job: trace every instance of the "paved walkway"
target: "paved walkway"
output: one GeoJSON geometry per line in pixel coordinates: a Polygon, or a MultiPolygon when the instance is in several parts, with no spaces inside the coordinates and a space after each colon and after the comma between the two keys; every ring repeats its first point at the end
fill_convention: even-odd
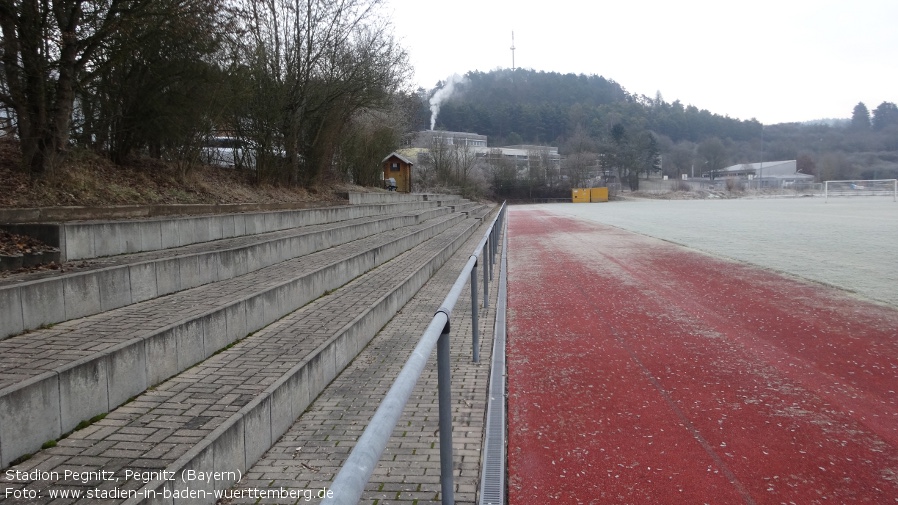
{"type": "MultiPolygon", "coordinates": [[[[353,362],[317,399],[285,435],[258,461],[234,490],[233,504],[284,503],[283,499],[275,497],[258,498],[282,489],[316,493],[329,485],[405,362],[485,231],[482,227],[418,293],[353,362]]],[[[383,505],[440,503],[440,475],[436,355],[435,350],[413,393],[360,503],[383,505]]],[[[464,290],[454,309],[451,320],[452,338],[451,345],[455,498],[457,504],[474,504],[479,483],[482,445],[498,280],[498,264],[490,287],[490,307],[480,310],[480,363],[472,363],[470,288],[464,290]]]]}

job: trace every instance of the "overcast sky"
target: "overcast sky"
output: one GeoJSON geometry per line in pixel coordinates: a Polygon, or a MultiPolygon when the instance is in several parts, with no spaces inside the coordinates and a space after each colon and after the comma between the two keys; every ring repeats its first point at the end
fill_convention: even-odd
{"type": "Polygon", "coordinates": [[[883,101],[898,102],[898,0],[754,0],[750,1],[648,0],[615,1],[575,0],[534,1],[530,0],[388,0],[384,11],[391,16],[395,29],[415,68],[415,82],[427,89],[454,73],[512,67],[511,37],[514,30],[515,67],[564,73],[595,74],[616,81],[629,92],[654,97],[659,90],[666,102],[680,101],[722,115],[743,119],[755,118],[765,124],[835,117],[849,118],[854,106],[862,100],[871,111],[883,101]]]}

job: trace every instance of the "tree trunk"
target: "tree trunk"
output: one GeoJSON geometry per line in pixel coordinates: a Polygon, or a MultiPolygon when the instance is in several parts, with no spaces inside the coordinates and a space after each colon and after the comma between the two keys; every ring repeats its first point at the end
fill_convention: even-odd
{"type": "Polygon", "coordinates": [[[80,2],[74,2],[68,6],[68,9],[62,8],[56,9],[56,16],[62,37],[58,70],[58,76],[55,89],[55,102],[52,111],[51,125],[52,143],[51,148],[56,152],[64,150],[68,143],[70,131],[74,99],[74,88],[78,50],[76,30],[81,20],[81,11],[80,2]]]}
{"type": "Polygon", "coordinates": [[[42,14],[39,2],[33,0],[21,2],[19,16],[8,7],[0,11],[4,42],[4,72],[11,99],[18,121],[23,163],[33,177],[39,177],[52,170],[59,152],[67,144],[74,100],[74,73],[77,51],[75,44],[75,32],[70,23],[77,23],[80,13],[78,4],[72,6],[70,11],[60,10],[58,20],[67,13],[69,24],[62,26],[61,59],[55,67],[56,77],[55,85],[51,82],[49,64],[44,53],[44,34],[50,30],[46,16],[42,14]]]}

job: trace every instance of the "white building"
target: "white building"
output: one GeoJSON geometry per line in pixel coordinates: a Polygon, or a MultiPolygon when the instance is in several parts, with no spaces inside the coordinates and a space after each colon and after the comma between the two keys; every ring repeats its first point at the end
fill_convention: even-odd
{"type": "Polygon", "coordinates": [[[429,148],[436,144],[443,142],[449,146],[469,146],[477,148],[487,148],[487,136],[475,133],[446,131],[442,130],[423,130],[409,136],[406,142],[407,147],[416,148],[429,148]]]}
{"type": "Polygon", "coordinates": [[[557,147],[533,145],[515,145],[503,147],[487,147],[487,136],[474,133],[437,130],[424,130],[410,136],[406,142],[407,148],[403,152],[420,156],[428,149],[441,142],[445,145],[454,147],[469,146],[478,158],[494,157],[498,155],[522,167],[529,164],[530,157],[536,153],[545,157],[553,168],[559,168],[561,160],[557,147]]]}
{"type": "Polygon", "coordinates": [[[733,165],[723,169],[718,172],[718,177],[727,178],[759,179],[763,181],[774,181],[781,185],[789,185],[798,182],[810,183],[814,181],[815,177],[809,174],[805,174],[797,171],[797,164],[796,160],[785,160],[783,161],[770,161],[733,165]]]}

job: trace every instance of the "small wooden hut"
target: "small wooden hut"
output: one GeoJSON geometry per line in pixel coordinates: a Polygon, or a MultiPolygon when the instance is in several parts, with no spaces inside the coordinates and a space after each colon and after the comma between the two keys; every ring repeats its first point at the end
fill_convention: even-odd
{"type": "Polygon", "coordinates": [[[412,167],[414,163],[407,158],[395,152],[393,152],[382,161],[384,177],[385,181],[391,178],[395,179],[396,183],[396,191],[410,193],[412,185],[411,178],[412,167]]]}

